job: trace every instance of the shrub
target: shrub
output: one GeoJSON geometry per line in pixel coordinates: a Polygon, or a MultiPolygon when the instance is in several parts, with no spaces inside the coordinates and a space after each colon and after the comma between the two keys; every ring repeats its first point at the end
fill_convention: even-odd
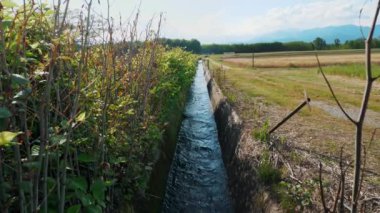
{"type": "MultiPolygon", "coordinates": [[[[31,1],[25,5],[19,6],[8,0],[0,3],[0,45],[0,70],[2,74],[0,80],[1,101],[0,112],[0,209],[6,212],[44,211],[93,212],[111,212],[124,206],[130,206],[138,196],[144,195],[154,163],[156,162],[167,116],[173,106],[179,103],[182,92],[188,89],[195,73],[196,57],[180,49],[167,50],[158,43],[157,34],[149,30],[144,41],[112,40],[112,32],[119,30],[106,25],[97,25],[105,20],[94,20],[91,7],[92,0],[86,2],[79,17],[63,21],[63,5],[50,8],[45,4],[38,4],[31,1]]],[[[129,28],[132,32],[126,34],[139,34],[129,28]]],[[[123,35],[119,31],[114,34],[123,35]]]]}

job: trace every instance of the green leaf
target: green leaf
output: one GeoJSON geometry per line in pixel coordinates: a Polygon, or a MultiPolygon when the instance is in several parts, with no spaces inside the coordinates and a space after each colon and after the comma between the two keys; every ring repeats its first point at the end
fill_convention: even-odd
{"type": "Polygon", "coordinates": [[[17,74],[12,74],[11,79],[12,79],[12,83],[18,85],[24,85],[29,83],[29,80],[25,77],[21,75],[17,74]]]}
{"type": "Polygon", "coordinates": [[[114,179],[112,180],[108,180],[104,182],[105,186],[108,187],[109,187],[115,184],[117,181],[118,180],[114,179]]]}
{"type": "Polygon", "coordinates": [[[31,88],[26,88],[28,89],[25,89],[17,93],[13,98],[14,99],[24,99],[26,98],[31,94],[32,90],[31,88]]]}
{"type": "Polygon", "coordinates": [[[72,59],[71,57],[65,56],[59,56],[58,59],[69,61],[73,60],[72,59]]]}
{"type": "Polygon", "coordinates": [[[35,48],[39,47],[40,43],[38,42],[36,42],[32,44],[29,46],[33,49],[37,49],[35,48]]]}
{"type": "Polygon", "coordinates": [[[22,165],[27,168],[32,169],[37,169],[41,167],[40,163],[37,161],[26,161],[28,162],[24,162],[22,165]]]}
{"type": "Polygon", "coordinates": [[[60,123],[61,127],[64,129],[66,129],[70,127],[69,122],[66,120],[62,120],[60,123]]]}
{"type": "Polygon", "coordinates": [[[4,29],[9,28],[12,24],[14,22],[7,20],[3,20],[2,24],[4,29]]]}
{"type": "Polygon", "coordinates": [[[17,4],[10,0],[3,0],[1,4],[5,7],[8,8],[13,8],[19,6],[17,4]]]}
{"type": "Polygon", "coordinates": [[[30,190],[32,186],[32,182],[30,181],[22,181],[21,183],[21,187],[23,190],[24,191],[28,193],[30,193],[31,190],[30,190]]]}
{"type": "Polygon", "coordinates": [[[101,207],[96,205],[90,205],[92,206],[88,206],[85,208],[85,212],[88,213],[101,213],[102,211],[101,207]]]}
{"type": "Polygon", "coordinates": [[[49,191],[53,189],[56,185],[56,179],[55,179],[51,177],[47,177],[46,182],[47,182],[47,186],[49,190],[49,191]]]}
{"type": "Polygon", "coordinates": [[[97,202],[102,203],[104,202],[105,198],[105,192],[106,188],[105,183],[101,180],[96,180],[91,186],[91,191],[93,196],[96,200],[97,202]]]}
{"type": "MultiPolygon", "coordinates": [[[[13,100],[12,103],[12,105],[15,105],[26,106],[24,102],[22,101],[17,100],[13,100]]],[[[25,109],[18,109],[18,111],[23,110],[25,109]]]]}
{"type": "Polygon", "coordinates": [[[134,115],[134,109],[129,109],[126,113],[129,115],[134,115]]]}
{"type": "Polygon", "coordinates": [[[93,154],[81,153],[78,157],[78,161],[86,163],[89,163],[96,162],[95,156],[93,154]]]}
{"type": "Polygon", "coordinates": [[[32,145],[31,151],[31,155],[34,156],[38,156],[39,154],[40,146],[36,145],[34,145],[33,147],[32,145]]]}
{"type": "Polygon", "coordinates": [[[10,145],[13,139],[17,136],[23,133],[21,132],[17,132],[17,133],[6,131],[2,131],[4,132],[0,132],[0,146],[10,145]]]}
{"type": "Polygon", "coordinates": [[[53,135],[52,137],[51,135],[51,140],[53,144],[57,144],[60,145],[64,144],[67,140],[66,136],[62,135],[53,135]]]}
{"type": "Polygon", "coordinates": [[[111,163],[114,164],[126,163],[127,162],[127,158],[123,156],[122,156],[120,157],[119,157],[115,159],[116,158],[111,158],[111,163]]]}
{"type": "Polygon", "coordinates": [[[93,198],[90,194],[88,194],[81,192],[77,192],[77,197],[80,199],[83,206],[90,206],[94,204],[95,202],[93,198]]]}
{"type": "Polygon", "coordinates": [[[8,118],[12,116],[12,114],[8,109],[4,107],[0,107],[0,118],[8,118]]]}
{"type": "Polygon", "coordinates": [[[80,213],[81,207],[81,205],[77,204],[79,205],[75,205],[68,208],[67,213],[80,213]]]}
{"type": "Polygon", "coordinates": [[[50,16],[54,14],[55,14],[54,10],[52,10],[48,9],[45,13],[46,16],[50,16]]]}
{"type": "Polygon", "coordinates": [[[84,121],[86,117],[86,113],[84,112],[80,113],[75,119],[76,122],[83,122],[84,121]]]}
{"type": "Polygon", "coordinates": [[[69,186],[74,189],[77,189],[83,192],[86,192],[87,190],[87,182],[84,177],[80,176],[76,177],[70,178],[69,182],[69,186]]]}

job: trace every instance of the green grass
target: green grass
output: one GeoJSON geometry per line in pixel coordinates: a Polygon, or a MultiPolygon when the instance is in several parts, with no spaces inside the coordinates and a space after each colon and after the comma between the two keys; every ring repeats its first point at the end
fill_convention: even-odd
{"type": "MultiPolygon", "coordinates": [[[[290,109],[298,105],[304,98],[304,91],[305,89],[312,100],[325,101],[333,105],[334,102],[321,74],[318,74],[318,68],[300,68],[294,69],[290,68],[274,69],[261,69],[239,68],[233,67],[226,72],[228,81],[235,85],[239,89],[243,91],[250,96],[257,97],[264,97],[267,102],[286,107],[290,109]]],[[[360,66],[354,65],[340,65],[336,66],[325,67],[324,70],[336,93],[343,103],[359,107],[361,103],[365,82],[359,78],[351,78],[343,79],[349,76],[358,76],[362,74],[354,69],[360,66]]],[[[380,112],[380,105],[376,104],[380,102],[380,97],[374,95],[371,99],[369,109],[380,112]]],[[[380,66],[375,65],[375,74],[380,74],[380,66]]]]}
{"type": "Polygon", "coordinates": [[[269,127],[270,129],[269,121],[267,120],[262,127],[258,130],[254,131],[254,137],[261,142],[266,143],[268,143],[269,137],[269,127]]]}
{"type": "MultiPolygon", "coordinates": [[[[334,75],[339,75],[351,77],[357,77],[363,79],[367,78],[366,77],[366,73],[364,64],[347,64],[343,65],[335,65],[323,67],[323,71],[327,74],[334,75]]],[[[376,64],[372,65],[373,76],[375,77],[380,75],[380,65],[376,64]]]]}
{"type": "Polygon", "coordinates": [[[269,152],[267,151],[265,151],[262,156],[262,158],[260,164],[257,169],[258,175],[259,180],[266,185],[270,186],[271,185],[278,183],[281,181],[281,171],[273,166],[270,160],[269,152]]]}
{"type": "MultiPolygon", "coordinates": [[[[286,56],[298,56],[315,55],[315,51],[281,51],[279,52],[273,52],[255,53],[255,57],[267,57],[286,56]]],[[[318,51],[319,56],[320,55],[335,55],[350,54],[361,53],[365,54],[363,49],[345,49],[343,50],[324,50],[318,51]]],[[[252,57],[252,53],[238,53],[234,54],[231,54],[227,55],[221,54],[211,55],[211,58],[220,58],[226,56],[236,58],[250,58],[252,57]]],[[[380,53],[380,49],[379,48],[377,49],[372,49],[373,54],[374,53],[380,53]]]]}
{"type": "MultiPolygon", "coordinates": [[[[317,68],[259,68],[243,67],[223,62],[230,67],[226,72],[226,86],[222,86],[224,92],[238,91],[244,97],[244,100],[232,98],[240,108],[245,109],[240,113],[243,119],[260,119],[260,117],[248,112],[246,109],[254,108],[251,103],[257,100],[269,107],[274,106],[274,110],[269,113],[280,113],[280,116],[293,109],[301,103],[304,99],[304,90],[306,90],[312,102],[312,110],[303,109],[298,115],[305,123],[296,124],[307,127],[307,134],[319,139],[314,139],[309,143],[307,137],[301,146],[307,149],[314,150],[319,153],[336,154],[341,146],[349,146],[348,153],[352,152],[351,146],[354,139],[347,140],[347,134],[354,136],[354,126],[342,119],[334,117],[318,107],[313,107],[313,102],[322,102],[332,106],[336,105],[324,80],[317,68]],[[281,108],[281,111],[277,112],[276,108],[281,108]],[[234,87],[229,91],[229,87],[234,87]]],[[[350,64],[346,65],[324,66],[324,70],[338,98],[345,107],[360,107],[365,86],[364,74],[364,65],[356,64],[350,64]]],[[[375,82],[369,105],[369,109],[376,112],[380,112],[380,86],[379,82],[375,82]]],[[[375,162],[380,159],[380,148],[371,148],[369,151],[369,162],[371,168],[380,169],[380,168],[375,162]]],[[[265,135],[259,133],[262,132],[258,129],[252,133],[253,137],[265,141],[265,135]]],[[[212,69],[220,66],[221,61],[215,58],[210,65],[212,69]]],[[[365,127],[365,141],[370,136],[373,129],[372,127],[365,127]]],[[[380,65],[373,65],[375,75],[380,74],[380,65]]],[[[293,131],[297,131],[298,126],[295,126],[293,131]]]]}

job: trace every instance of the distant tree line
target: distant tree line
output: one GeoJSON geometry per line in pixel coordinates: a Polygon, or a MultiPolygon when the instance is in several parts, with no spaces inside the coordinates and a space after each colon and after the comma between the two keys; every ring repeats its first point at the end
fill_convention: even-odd
{"type": "Polygon", "coordinates": [[[174,39],[162,38],[161,41],[162,44],[170,48],[174,48],[179,47],[185,50],[193,53],[200,54],[202,49],[201,44],[198,40],[194,39],[189,40],[181,39],[174,39]]]}
{"type": "MultiPolygon", "coordinates": [[[[250,53],[254,52],[258,53],[263,52],[295,51],[310,51],[315,49],[320,50],[327,50],[350,49],[365,49],[365,44],[364,39],[349,40],[342,43],[339,38],[335,39],[333,43],[328,43],[322,38],[318,37],[311,42],[296,41],[292,42],[278,42],[246,44],[208,44],[202,45],[198,40],[194,39],[189,40],[183,39],[174,39],[162,38],[161,43],[165,46],[169,48],[174,48],[179,47],[187,51],[197,54],[222,54],[227,52],[244,53],[250,53]]],[[[372,48],[380,48],[380,38],[374,38],[372,44],[372,48]]]]}
{"type": "MultiPolygon", "coordinates": [[[[327,44],[325,40],[319,37],[317,37],[312,43],[315,47],[315,48],[319,50],[322,50],[327,49],[325,50],[333,49],[331,50],[338,49],[364,49],[365,47],[365,39],[363,38],[361,38],[353,40],[349,40],[344,43],[341,43],[340,39],[335,39],[333,44],[327,44]]],[[[374,38],[372,42],[372,48],[380,48],[380,38],[374,38]]]]}
{"type": "MultiPolygon", "coordinates": [[[[318,37],[312,42],[307,42],[299,41],[282,43],[282,42],[261,43],[249,44],[209,44],[201,46],[203,54],[220,54],[228,52],[243,53],[248,53],[257,52],[255,53],[264,52],[291,51],[310,51],[315,49],[320,50],[326,50],[349,49],[365,49],[365,44],[364,39],[359,39],[346,41],[345,43],[341,43],[340,39],[335,39],[333,44],[329,44],[322,38],[318,37]]],[[[372,48],[380,48],[380,37],[373,40],[372,48]]]]}
{"type": "Polygon", "coordinates": [[[277,42],[274,42],[270,43],[266,43],[244,44],[218,44],[202,45],[202,53],[205,54],[221,54],[227,52],[245,53],[260,52],[265,52],[288,51],[305,51],[314,49],[311,43],[301,42],[291,42],[285,43],[277,42]]]}

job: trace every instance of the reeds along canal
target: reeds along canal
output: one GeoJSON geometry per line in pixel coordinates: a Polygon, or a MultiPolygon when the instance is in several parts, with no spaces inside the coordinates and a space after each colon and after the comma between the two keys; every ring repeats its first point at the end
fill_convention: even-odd
{"type": "Polygon", "coordinates": [[[199,62],[196,76],[191,87],[184,114],[184,118],[179,132],[177,144],[167,183],[165,196],[163,206],[163,212],[232,212],[232,207],[228,191],[226,170],[223,163],[221,150],[219,146],[217,129],[206,84],[202,62],[199,62]]]}

